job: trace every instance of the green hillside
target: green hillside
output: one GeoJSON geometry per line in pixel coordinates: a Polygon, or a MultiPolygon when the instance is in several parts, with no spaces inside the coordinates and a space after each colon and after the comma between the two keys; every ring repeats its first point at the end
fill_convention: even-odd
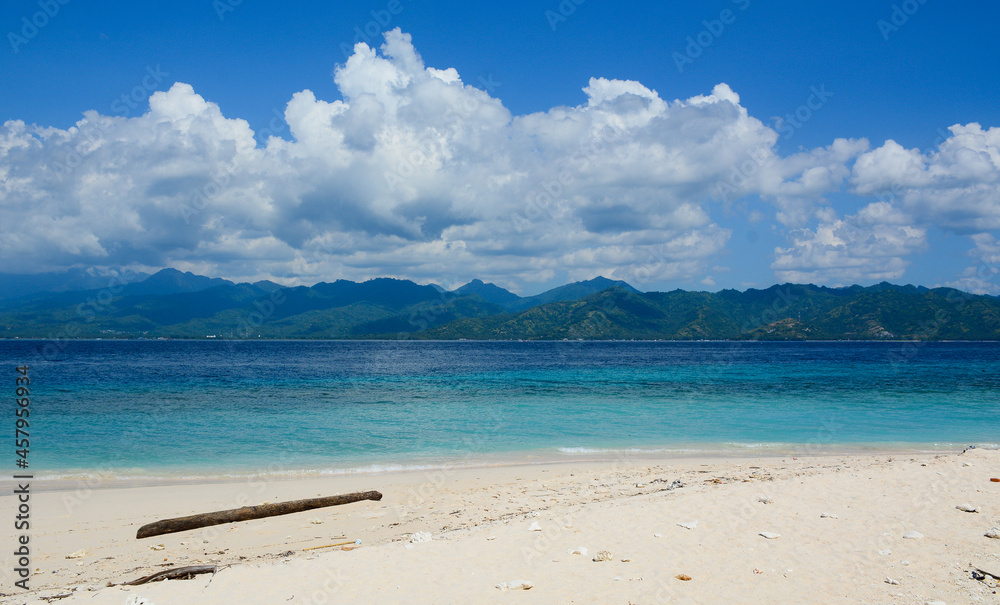
{"type": "Polygon", "coordinates": [[[149,278],[153,284],[138,283],[115,289],[47,292],[0,301],[0,336],[26,338],[171,338],[394,339],[521,339],[528,340],[595,339],[912,340],[1000,340],[1000,298],[973,295],[949,288],[930,289],[884,283],[868,287],[829,288],[810,285],[783,284],[761,290],[706,292],[639,292],[622,282],[599,279],[571,284],[525,299],[478,280],[452,292],[403,280],[382,278],[359,283],[343,280],[306,287],[285,287],[269,282],[235,284],[221,280],[165,271],[149,278]],[[547,301],[521,309],[528,300],[547,301]],[[594,293],[595,288],[608,283],[614,286],[594,293]]]}

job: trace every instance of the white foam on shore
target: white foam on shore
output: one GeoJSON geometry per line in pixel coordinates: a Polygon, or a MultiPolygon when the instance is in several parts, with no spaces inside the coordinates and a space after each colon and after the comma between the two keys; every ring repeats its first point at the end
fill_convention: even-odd
{"type": "Polygon", "coordinates": [[[460,464],[444,464],[372,464],[366,466],[335,468],[262,469],[248,469],[232,472],[207,470],[200,472],[163,470],[159,471],[140,469],[117,469],[104,472],[92,470],[62,470],[51,473],[42,472],[35,475],[34,481],[70,481],[74,480],[93,481],[113,480],[118,481],[151,481],[160,480],[203,481],[219,479],[242,479],[250,477],[310,477],[375,474],[435,470],[454,468],[472,468],[491,465],[474,463],[460,464]]]}
{"type": "Polygon", "coordinates": [[[743,456],[748,454],[769,456],[796,455],[935,453],[961,451],[971,446],[982,449],[1000,449],[1000,443],[965,444],[953,443],[843,443],[815,445],[809,444],[754,442],[726,442],[698,444],[685,443],[674,447],[604,447],[572,446],[508,452],[475,453],[463,456],[427,458],[409,463],[375,462],[365,464],[331,461],[329,466],[313,465],[297,467],[265,466],[222,469],[206,468],[121,468],[57,469],[35,472],[33,480],[50,488],[68,485],[94,489],[132,484],[155,485],[178,483],[195,483],[239,481],[251,478],[299,478],[373,475],[393,473],[423,472],[492,467],[609,460],[624,456],[640,458],[667,459],[673,458],[743,456]]]}
{"type": "Polygon", "coordinates": [[[673,454],[688,456],[692,454],[712,457],[739,454],[746,451],[767,455],[849,454],[854,453],[871,454],[884,453],[889,454],[904,453],[936,453],[963,450],[971,446],[982,449],[998,449],[997,444],[933,443],[915,443],[901,442],[869,443],[865,442],[829,443],[816,444],[812,443],[772,442],[723,442],[698,444],[687,443],[676,447],[625,447],[621,448],[607,447],[567,446],[555,448],[559,453],[570,456],[633,455],[652,455],[656,457],[673,454]]]}
{"type": "Polygon", "coordinates": [[[560,447],[556,450],[564,454],[579,455],[604,454],[633,453],[641,454],[664,453],[690,453],[702,451],[697,449],[677,448],[602,448],[580,447],[560,447]]]}
{"type": "Polygon", "coordinates": [[[412,464],[378,463],[357,466],[293,468],[242,468],[235,470],[197,469],[62,469],[47,473],[43,471],[35,473],[33,480],[45,488],[50,489],[69,487],[92,489],[128,486],[193,483],[233,482],[254,479],[298,479],[357,476],[397,473],[443,471],[553,462],[553,460],[524,460],[520,458],[502,459],[493,458],[480,460],[466,457],[454,460],[444,460],[412,464]]]}

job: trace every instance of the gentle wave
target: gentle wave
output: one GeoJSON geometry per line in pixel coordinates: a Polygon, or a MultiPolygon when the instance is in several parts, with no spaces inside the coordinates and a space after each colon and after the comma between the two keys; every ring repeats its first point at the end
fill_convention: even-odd
{"type": "Polygon", "coordinates": [[[633,453],[691,453],[705,451],[700,449],[674,448],[601,448],[579,447],[560,447],[556,450],[565,454],[579,454],[583,455],[602,454],[633,453]]]}
{"type": "Polygon", "coordinates": [[[258,478],[313,478],[337,476],[368,475],[430,471],[443,471],[503,466],[514,464],[536,464],[548,462],[511,460],[499,461],[464,461],[416,464],[372,464],[360,466],[329,468],[306,468],[271,470],[247,469],[243,471],[215,471],[193,472],[189,469],[177,470],[148,471],[144,469],[113,469],[105,471],[90,469],[69,469],[35,474],[33,480],[39,482],[61,482],[74,481],[80,483],[82,487],[100,487],[106,482],[160,482],[164,481],[193,482],[228,481],[258,478]]]}
{"type": "Polygon", "coordinates": [[[735,449],[746,449],[784,451],[794,451],[802,448],[806,444],[784,443],[774,443],[762,442],[758,443],[725,442],[691,445],[684,447],[644,447],[608,448],[578,447],[558,447],[558,451],[565,454],[606,454],[629,453],[647,454],[662,453],[721,453],[730,452],[735,449]]]}

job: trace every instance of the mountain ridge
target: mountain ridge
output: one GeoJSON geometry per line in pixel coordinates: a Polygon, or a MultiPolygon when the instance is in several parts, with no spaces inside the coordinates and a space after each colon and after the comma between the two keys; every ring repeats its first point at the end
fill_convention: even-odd
{"type": "Polygon", "coordinates": [[[141,282],[113,288],[53,292],[0,301],[0,338],[52,338],[55,333],[84,338],[186,338],[401,339],[531,339],[776,340],[1000,340],[1000,298],[966,293],[953,289],[884,283],[833,288],[808,284],[776,284],[764,289],[697,291],[641,292],[625,282],[601,278],[572,283],[527,298],[477,279],[451,291],[402,279],[376,278],[361,282],[344,280],[289,287],[267,281],[241,283],[165,269],[141,282]]]}
{"type": "Polygon", "coordinates": [[[473,279],[472,281],[452,291],[454,294],[463,295],[476,294],[488,302],[504,306],[520,301],[522,297],[492,283],[485,283],[479,279],[473,279]]]}

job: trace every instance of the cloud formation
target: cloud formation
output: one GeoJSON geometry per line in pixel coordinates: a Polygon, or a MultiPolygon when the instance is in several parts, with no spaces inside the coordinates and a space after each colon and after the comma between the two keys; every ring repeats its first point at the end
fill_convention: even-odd
{"type": "Polygon", "coordinates": [[[456,285],[476,276],[520,291],[564,273],[573,280],[605,275],[644,284],[713,282],[709,273],[725,260],[732,232],[713,218],[739,199],[754,195],[772,204],[776,227],[786,232],[789,243],[776,249],[772,267],[778,279],[829,283],[901,278],[910,256],[925,248],[927,227],[934,224],[993,246],[983,237],[1000,228],[1000,129],[983,130],[978,124],[951,127],[951,136],[929,155],[889,142],[872,150],[867,141],[839,139],[828,146],[781,157],[775,149],[779,134],[748,113],[731,87],[720,83],[708,94],[669,102],[638,82],[592,78],[585,88],[587,103],[515,117],[494,96],[464,83],[456,70],[426,67],[407,34],[390,30],[379,51],[361,43],[333,75],[343,99],[326,102],[307,90],[293,94],[284,111],[292,140],[270,137],[260,146],[247,122],[227,116],[183,82],[152,95],[145,115],[118,118],[89,111],[73,127],[63,130],[10,120],[0,128],[0,202],[8,219],[0,230],[0,258],[17,260],[21,271],[42,271],[74,266],[174,267],[237,279],[273,278],[287,283],[392,276],[456,285]],[[857,213],[839,219],[824,197],[847,188],[854,195],[878,199],[857,213]]]}
{"type": "Polygon", "coordinates": [[[886,202],[873,202],[855,214],[839,220],[831,209],[819,213],[821,223],[814,229],[805,228],[791,231],[791,245],[787,248],[777,248],[772,266],[779,281],[799,283],[833,283],[841,285],[880,280],[893,281],[902,277],[908,264],[906,257],[926,246],[926,230],[913,226],[903,213],[886,202]]]}
{"type": "Polygon", "coordinates": [[[1000,229],[1000,128],[995,127],[984,130],[978,123],[956,125],[949,128],[951,135],[942,142],[937,149],[927,153],[914,149],[906,149],[890,139],[881,147],[861,155],[854,165],[851,180],[853,192],[863,195],[875,195],[892,201],[921,221],[936,225],[958,234],[969,235],[1000,229]]]}

